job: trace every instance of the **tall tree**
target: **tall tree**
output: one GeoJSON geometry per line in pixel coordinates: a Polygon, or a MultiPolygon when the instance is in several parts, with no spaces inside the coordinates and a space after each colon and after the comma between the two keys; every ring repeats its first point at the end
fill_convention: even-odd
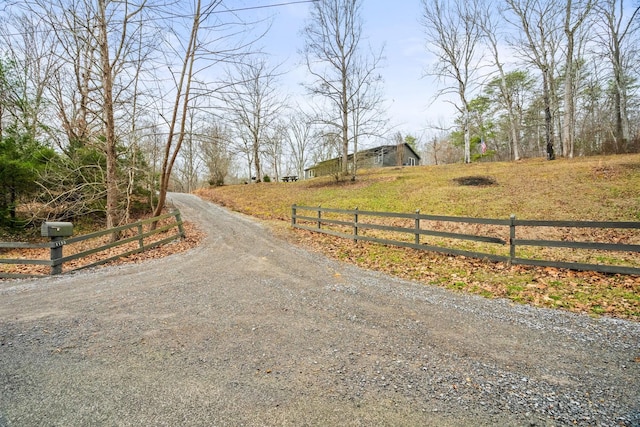
{"type": "MultiPolygon", "coordinates": [[[[98,9],[96,15],[96,24],[98,31],[96,38],[100,58],[99,69],[103,71],[100,77],[103,93],[103,111],[105,150],[107,162],[107,174],[106,178],[107,190],[107,228],[115,227],[119,223],[117,215],[119,192],[117,178],[116,130],[114,111],[113,89],[115,76],[113,72],[116,64],[111,62],[111,53],[107,16],[107,0],[98,0],[98,9]]],[[[122,29],[126,40],[126,24],[122,29]]]]}
{"type": "Polygon", "coordinates": [[[358,160],[358,143],[361,138],[369,136],[373,137],[383,135],[388,121],[385,116],[383,95],[381,90],[382,78],[377,71],[382,57],[371,54],[371,58],[359,56],[351,79],[352,93],[350,100],[350,109],[352,130],[350,140],[353,149],[352,164],[352,180],[356,180],[358,160]]]}
{"type": "Polygon", "coordinates": [[[608,70],[602,69],[598,63],[592,61],[588,64],[589,69],[586,75],[584,86],[580,93],[578,108],[576,110],[578,117],[578,126],[579,128],[576,140],[581,141],[580,151],[585,154],[589,155],[601,152],[604,144],[611,134],[610,127],[610,103],[607,102],[607,93],[606,89],[608,70]]]}
{"type": "Polygon", "coordinates": [[[286,131],[285,121],[279,120],[272,125],[266,134],[265,145],[265,149],[264,151],[270,164],[270,169],[271,177],[275,182],[279,181],[285,168],[284,164],[286,131]]]}
{"type": "Polygon", "coordinates": [[[499,30],[502,25],[502,15],[495,13],[495,8],[491,2],[486,2],[476,15],[485,41],[489,49],[493,63],[497,70],[498,76],[493,82],[493,86],[499,89],[495,94],[499,101],[506,111],[509,125],[510,135],[510,154],[515,161],[520,160],[520,123],[517,116],[515,103],[512,92],[508,89],[507,72],[501,57],[501,49],[500,49],[502,38],[499,30]]]}
{"type": "Polygon", "coordinates": [[[309,93],[324,100],[328,106],[328,114],[318,120],[329,128],[328,133],[339,135],[341,144],[341,176],[349,175],[348,154],[351,141],[357,142],[358,129],[363,123],[364,118],[363,113],[370,104],[367,100],[366,87],[374,84],[378,77],[375,71],[379,66],[383,51],[378,54],[370,53],[365,55],[361,51],[362,33],[361,0],[320,0],[313,3],[309,22],[303,30],[305,40],[304,53],[306,64],[313,81],[307,87],[309,93]]]}
{"type": "Polygon", "coordinates": [[[204,9],[200,0],[195,0],[190,16],[191,20],[189,38],[186,43],[178,44],[182,49],[182,62],[178,65],[179,69],[173,77],[175,88],[174,101],[167,124],[168,130],[160,173],[160,185],[158,199],[158,203],[154,212],[154,216],[159,216],[165,206],[167,193],[170,185],[171,173],[186,135],[186,129],[191,98],[191,88],[195,72],[194,67],[199,46],[198,39],[201,24],[221,1],[216,1],[204,9]]]}
{"type": "Polygon", "coordinates": [[[633,67],[637,68],[638,64],[633,62],[633,58],[637,59],[640,53],[638,47],[639,42],[638,35],[640,28],[640,6],[630,9],[624,0],[604,0],[598,3],[597,9],[601,18],[600,25],[603,29],[600,43],[611,65],[613,81],[615,137],[619,149],[625,150],[630,138],[628,108],[628,89],[631,81],[630,72],[633,67]]]}
{"type": "MultiPolygon", "coordinates": [[[[171,87],[169,91],[172,101],[169,106],[159,105],[167,129],[162,161],[160,169],[160,186],[158,194],[158,202],[154,214],[159,215],[165,207],[166,199],[171,180],[171,174],[180,150],[188,132],[187,126],[190,108],[194,105],[192,101],[194,97],[213,96],[219,92],[218,82],[204,83],[207,79],[198,77],[218,64],[239,62],[242,51],[251,43],[241,38],[249,26],[232,14],[217,12],[226,11],[223,0],[190,0],[173,3],[179,10],[172,10],[166,22],[169,32],[163,46],[169,51],[167,63],[161,69],[171,74],[171,87]],[[188,34],[186,40],[183,34],[188,34]]],[[[160,105],[166,98],[160,97],[160,105]]]]}
{"type": "Polygon", "coordinates": [[[14,226],[20,223],[17,210],[20,203],[30,201],[36,194],[38,188],[36,182],[39,173],[47,163],[55,159],[55,154],[46,141],[49,127],[46,117],[46,88],[51,80],[54,66],[51,53],[51,32],[35,17],[24,14],[15,14],[11,20],[12,27],[2,26],[0,31],[0,226],[14,226]]]}
{"type": "Polygon", "coordinates": [[[476,18],[480,11],[478,0],[422,0],[423,8],[422,22],[425,30],[428,49],[437,57],[432,70],[428,70],[428,73],[443,79],[452,81],[452,85],[440,91],[439,95],[454,93],[459,97],[459,103],[454,104],[461,117],[462,130],[464,135],[464,163],[471,163],[470,116],[469,102],[478,85],[479,72],[482,56],[480,51],[482,36],[481,28],[476,18]]]}
{"type": "Polygon", "coordinates": [[[575,66],[576,64],[575,50],[576,36],[578,36],[585,21],[591,12],[594,2],[593,0],[566,0],[564,23],[564,28],[566,48],[565,57],[564,100],[564,111],[562,141],[562,150],[563,156],[572,158],[574,154],[575,120],[575,90],[578,73],[575,66]]]}
{"type": "Polygon", "coordinates": [[[513,25],[517,28],[521,28],[522,33],[516,42],[515,49],[531,64],[540,70],[542,77],[542,87],[544,107],[545,134],[546,154],[549,160],[555,159],[555,124],[554,117],[558,110],[555,86],[555,77],[556,68],[560,26],[559,21],[562,11],[558,2],[542,0],[505,0],[513,16],[513,25]]]}

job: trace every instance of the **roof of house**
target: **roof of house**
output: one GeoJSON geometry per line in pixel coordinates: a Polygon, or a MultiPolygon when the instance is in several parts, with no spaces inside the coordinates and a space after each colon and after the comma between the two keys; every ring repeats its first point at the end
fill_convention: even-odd
{"type": "MultiPolygon", "coordinates": [[[[381,149],[388,149],[397,148],[398,144],[389,144],[385,145],[379,146],[369,149],[363,150],[358,152],[358,154],[368,153],[370,152],[372,153],[377,152],[381,149]]],[[[407,147],[416,157],[416,158],[420,159],[420,157],[418,153],[408,144],[407,143],[403,143],[403,145],[407,147]]]]}

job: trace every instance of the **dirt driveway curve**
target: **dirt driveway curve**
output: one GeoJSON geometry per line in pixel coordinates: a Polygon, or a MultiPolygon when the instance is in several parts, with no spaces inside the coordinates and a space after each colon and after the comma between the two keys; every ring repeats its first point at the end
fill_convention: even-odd
{"type": "Polygon", "coordinates": [[[171,195],[185,217],[200,224],[209,235],[201,246],[191,251],[137,265],[122,265],[55,278],[0,282],[0,426],[273,426],[470,425],[536,426],[565,425],[640,425],[640,323],[601,319],[458,295],[338,263],[274,238],[266,228],[249,219],[187,195],[171,195]]]}

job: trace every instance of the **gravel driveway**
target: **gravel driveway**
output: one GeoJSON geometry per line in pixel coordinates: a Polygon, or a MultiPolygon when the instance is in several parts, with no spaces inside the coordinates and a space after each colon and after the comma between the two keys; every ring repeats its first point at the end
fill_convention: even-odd
{"type": "Polygon", "coordinates": [[[555,425],[640,426],[640,323],[590,317],[462,295],[401,280],[333,261],[275,238],[259,223],[191,196],[175,194],[171,197],[186,219],[199,223],[208,235],[201,246],[188,252],[136,265],[125,265],[53,278],[0,282],[0,426],[326,426],[416,425],[425,426],[550,426],[555,425]]]}

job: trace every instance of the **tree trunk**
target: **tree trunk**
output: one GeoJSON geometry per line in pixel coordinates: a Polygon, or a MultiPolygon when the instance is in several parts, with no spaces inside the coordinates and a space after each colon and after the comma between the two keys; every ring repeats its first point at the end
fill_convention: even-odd
{"type": "Polygon", "coordinates": [[[551,105],[548,72],[548,68],[543,71],[543,96],[544,102],[545,124],[545,137],[547,160],[555,160],[554,145],[554,136],[553,123],[551,111],[551,105]]]}
{"type": "Polygon", "coordinates": [[[564,100],[565,106],[563,128],[562,134],[563,138],[563,156],[573,158],[574,154],[575,136],[575,97],[574,90],[578,76],[574,68],[574,50],[576,33],[582,25],[584,21],[591,11],[593,3],[589,0],[582,10],[578,4],[578,14],[576,22],[572,25],[571,21],[572,15],[572,0],[567,0],[565,10],[564,30],[567,40],[567,44],[565,78],[565,93],[564,100]]]}
{"type": "MultiPolygon", "coordinates": [[[[114,113],[113,108],[113,79],[109,48],[107,28],[106,7],[105,0],[98,0],[99,15],[98,20],[98,36],[101,62],[104,103],[103,108],[105,132],[106,178],[106,190],[107,194],[106,207],[106,212],[107,228],[112,228],[118,226],[118,203],[117,162],[114,113]]],[[[113,242],[118,238],[117,234],[113,234],[111,238],[113,242]]]]}
{"type": "Polygon", "coordinates": [[[621,63],[621,55],[619,43],[615,43],[614,54],[614,99],[615,131],[617,150],[618,153],[622,152],[626,149],[629,139],[629,126],[626,108],[626,92],[624,80],[624,72],[621,63]]]}
{"type": "Polygon", "coordinates": [[[469,110],[466,106],[466,110],[464,114],[464,122],[463,126],[464,132],[464,163],[471,163],[470,144],[470,127],[469,110]]]}
{"type": "Polygon", "coordinates": [[[517,161],[520,160],[519,145],[519,127],[516,123],[512,113],[509,113],[509,118],[511,130],[512,152],[513,156],[513,160],[517,161]]]}
{"type": "MultiPolygon", "coordinates": [[[[154,212],[154,216],[160,216],[166,204],[166,198],[168,190],[172,169],[184,139],[187,114],[190,97],[190,90],[193,77],[193,68],[195,60],[195,54],[198,44],[197,37],[201,20],[201,2],[198,0],[196,4],[191,32],[189,42],[186,50],[179,81],[177,85],[176,92],[169,133],[166,141],[161,174],[161,179],[158,200],[158,204],[154,212]],[[174,138],[177,134],[178,139],[172,154],[172,147],[174,138]],[[176,126],[180,119],[180,129],[176,131],[176,126]],[[184,87],[184,96],[182,92],[184,87]]],[[[152,226],[155,230],[157,223],[154,222],[152,226]]]]}
{"type": "Polygon", "coordinates": [[[254,135],[253,148],[254,163],[255,167],[256,175],[256,182],[262,182],[262,174],[260,158],[259,153],[259,142],[258,137],[254,135]]]}
{"type": "Polygon", "coordinates": [[[348,151],[349,147],[348,128],[348,113],[349,115],[348,106],[347,93],[348,91],[346,70],[343,70],[342,77],[342,88],[343,88],[341,96],[342,102],[342,154],[343,158],[342,165],[342,176],[345,177],[348,175],[348,151]]]}
{"type": "MultiPolygon", "coordinates": [[[[564,157],[573,157],[574,149],[573,133],[574,115],[574,102],[573,85],[574,87],[573,54],[574,46],[573,33],[569,32],[568,21],[565,30],[567,37],[567,53],[565,74],[564,113],[562,140],[562,153],[564,157]]],[[[567,14],[569,14],[569,9],[571,5],[571,0],[567,1],[567,14]]]]}

